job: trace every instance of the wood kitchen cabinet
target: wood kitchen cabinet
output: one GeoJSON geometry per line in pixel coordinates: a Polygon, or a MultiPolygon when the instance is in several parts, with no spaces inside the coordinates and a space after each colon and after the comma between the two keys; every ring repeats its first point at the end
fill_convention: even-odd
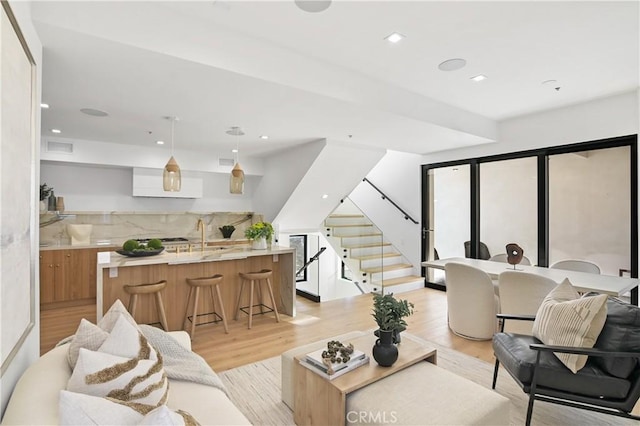
{"type": "Polygon", "coordinates": [[[99,248],[66,249],[56,250],[40,250],[40,304],[42,309],[47,309],[95,303],[96,293],[96,275],[97,253],[101,251],[111,251],[114,247],[103,247],[99,248]]]}

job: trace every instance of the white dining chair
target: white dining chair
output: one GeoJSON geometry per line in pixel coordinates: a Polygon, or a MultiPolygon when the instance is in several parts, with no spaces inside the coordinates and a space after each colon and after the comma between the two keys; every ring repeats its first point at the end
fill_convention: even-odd
{"type": "MultiPolygon", "coordinates": [[[[494,255],[488,260],[498,262],[508,263],[507,258],[507,254],[501,253],[499,254],[494,255]]],[[[521,261],[520,264],[530,266],[531,264],[530,259],[525,256],[523,256],[521,261]]]]}
{"type": "MultiPolygon", "coordinates": [[[[543,300],[550,291],[557,286],[556,282],[548,278],[539,275],[518,271],[504,271],[499,276],[498,282],[500,297],[500,313],[505,314],[528,315],[536,315],[539,307],[543,300]]],[[[533,321],[524,321],[506,320],[504,331],[514,333],[532,335],[533,321]]]]}
{"type": "Polygon", "coordinates": [[[497,320],[496,315],[499,311],[499,299],[494,293],[492,281],[487,273],[477,268],[449,261],[445,266],[445,273],[449,328],[455,334],[465,338],[477,340],[489,340],[497,330],[497,320]]]}
{"type": "Polygon", "coordinates": [[[590,261],[571,259],[566,260],[562,260],[554,263],[549,267],[553,269],[558,269],[599,274],[601,273],[600,267],[596,264],[590,261]]]}

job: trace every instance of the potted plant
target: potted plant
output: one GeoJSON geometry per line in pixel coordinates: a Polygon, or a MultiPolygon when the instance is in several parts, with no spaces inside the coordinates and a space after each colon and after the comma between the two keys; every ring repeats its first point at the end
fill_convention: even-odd
{"type": "Polygon", "coordinates": [[[267,243],[271,242],[274,232],[273,226],[268,222],[258,222],[253,224],[245,230],[245,237],[252,241],[252,248],[257,249],[267,249],[267,243]]]}
{"type": "Polygon", "coordinates": [[[228,239],[230,238],[232,234],[235,230],[235,226],[231,225],[222,225],[224,226],[218,228],[221,232],[223,236],[223,238],[228,239]]]}
{"type": "Polygon", "coordinates": [[[406,329],[407,323],[403,318],[412,314],[414,305],[406,300],[396,299],[391,292],[383,295],[379,294],[373,294],[374,302],[372,315],[380,328],[375,332],[379,338],[373,348],[372,352],[375,360],[382,366],[391,366],[396,360],[398,356],[398,351],[394,343],[399,343],[399,333],[406,329]]]}

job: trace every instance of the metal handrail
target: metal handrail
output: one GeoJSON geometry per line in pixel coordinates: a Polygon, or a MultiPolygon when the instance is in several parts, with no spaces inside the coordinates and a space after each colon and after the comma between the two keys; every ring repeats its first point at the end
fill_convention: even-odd
{"type": "Polygon", "coordinates": [[[383,200],[387,200],[401,212],[404,216],[405,220],[411,220],[414,224],[418,224],[419,222],[414,219],[385,194],[369,180],[365,177],[363,181],[368,183],[377,191],[381,194],[383,200]]]}
{"type": "Polygon", "coordinates": [[[321,247],[319,251],[313,256],[296,272],[296,276],[300,275],[303,271],[311,265],[314,261],[318,260],[320,255],[326,250],[326,247],[321,247]]]}

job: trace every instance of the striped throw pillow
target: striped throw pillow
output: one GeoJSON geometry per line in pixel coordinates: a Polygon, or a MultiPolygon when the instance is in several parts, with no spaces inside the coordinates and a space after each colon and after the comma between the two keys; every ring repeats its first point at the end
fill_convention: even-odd
{"type": "MultiPolygon", "coordinates": [[[[606,303],[607,295],[600,295],[593,297],[580,298],[577,292],[567,278],[546,296],[537,312],[533,327],[533,335],[547,345],[589,348],[593,347],[605,323],[607,311],[606,303]]],[[[584,367],[587,361],[588,356],[562,353],[554,353],[559,360],[574,373],[584,367]]]]}

